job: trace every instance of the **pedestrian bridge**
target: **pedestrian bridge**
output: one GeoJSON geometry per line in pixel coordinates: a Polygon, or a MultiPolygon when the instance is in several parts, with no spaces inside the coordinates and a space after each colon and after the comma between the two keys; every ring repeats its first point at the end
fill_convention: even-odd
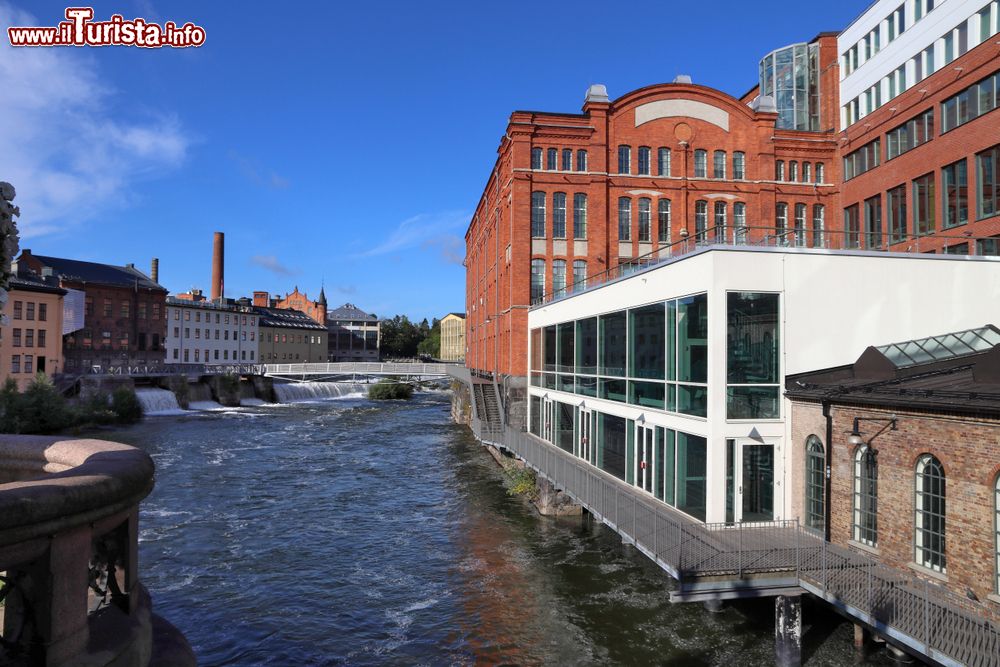
{"type": "Polygon", "coordinates": [[[263,366],[263,375],[295,382],[316,381],[327,381],[356,376],[399,377],[408,380],[426,380],[449,378],[449,369],[455,368],[458,364],[438,363],[417,363],[407,362],[391,363],[369,362],[339,362],[329,363],[268,364],[263,366]]]}

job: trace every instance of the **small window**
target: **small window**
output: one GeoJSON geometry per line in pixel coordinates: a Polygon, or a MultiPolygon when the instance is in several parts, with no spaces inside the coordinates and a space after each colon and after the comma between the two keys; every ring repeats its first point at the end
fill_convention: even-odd
{"type": "Polygon", "coordinates": [[[557,165],[558,151],[554,148],[548,148],[546,155],[546,170],[557,170],[557,165]]]}
{"type": "Polygon", "coordinates": [[[743,180],[746,178],[745,171],[745,153],[737,151],[733,155],[733,180],[743,180]]]}
{"type": "Polygon", "coordinates": [[[785,166],[784,161],[778,160],[775,164],[775,181],[785,181],[785,166]]]}
{"type": "Polygon", "coordinates": [[[671,172],[671,149],[664,147],[658,148],[658,175],[666,177],[670,176],[671,172]]]}
{"type": "Polygon", "coordinates": [[[639,147],[638,156],[638,175],[650,175],[650,148],[645,146],[639,147]]]}
{"type": "Polygon", "coordinates": [[[718,150],[714,152],[713,159],[713,177],[717,179],[726,179],[726,152],[718,150]]]}
{"type": "Polygon", "coordinates": [[[562,151],[561,170],[566,171],[571,171],[572,167],[573,157],[573,153],[572,149],[563,149],[562,151]]]}
{"type": "Polygon", "coordinates": [[[576,171],[583,172],[587,171],[588,167],[587,162],[587,151],[582,149],[577,151],[576,158],[576,171]]]}
{"type": "Polygon", "coordinates": [[[542,169],[542,148],[531,148],[531,169],[542,169]]]}
{"type": "Polygon", "coordinates": [[[789,166],[789,171],[788,175],[789,181],[794,182],[798,181],[798,165],[797,161],[790,161],[789,166]]]}
{"type": "Polygon", "coordinates": [[[815,183],[825,183],[824,176],[824,163],[815,163],[815,183]]]}
{"type": "Polygon", "coordinates": [[[699,178],[703,178],[707,177],[707,151],[702,149],[697,149],[694,153],[694,177],[699,178]]]}

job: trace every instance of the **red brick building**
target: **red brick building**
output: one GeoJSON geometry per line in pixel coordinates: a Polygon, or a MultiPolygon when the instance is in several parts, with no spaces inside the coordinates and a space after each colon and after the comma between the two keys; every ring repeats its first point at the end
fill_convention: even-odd
{"type": "Polygon", "coordinates": [[[84,292],[83,327],[63,336],[64,372],[81,373],[93,366],[107,367],[161,365],[165,362],[166,308],[167,290],[131,264],[118,266],[36,255],[24,249],[18,260],[19,267],[43,277],[52,276],[58,279],[59,288],[84,292]]]}
{"type": "MultiPolygon", "coordinates": [[[[514,111],[498,149],[498,157],[466,234],[467,367],[481,372],[520,377],[526,375],[527,309],[544,295],[569,290],[593,276],[651,257],[665,257],[690,242],[754,242],[764,237],[810,246],[824,244],[832,212],[840,210],[837,195],[837,138],[831,133],[777,128],[778,111],[771,96],[754,98],[754,89],[742,100],[680,77],[673,83],[648,86],[609,101],[603,85],[589,88],[581,114],[514,111]]],[[[825,34],[816,39],[816,74],[826,90],[836,86],[836,38],[825,34]]],[[[832,115],[819,112],[820,125],[833,129],[832,115]]]]}
{"type": "Polygon", "coordinates": [[[258,291],[253,292],[253,305],[257,307],[297,310],[306,314],[317,323],[325,326],[327,321],[327,302],[324,289],[321,289],[318,299],[314,301],[309,299],[306,293],[302,292],[295,286],[292,293],[287,293],[284,298],[271,297],[268,292],[258,291]]]}
{"type": "Polygon", "coordinates": [[[792,464],[798,472],[793,478],[801,522],[822,535],[829,524],[828,540],[874,556],[881,562],[948,588],[980,615],[1000,621],[1000,434],[1000,330],[990,326],[920,341],[869,348],[853,365],[791,376],[786,381],[787,394],[792,400],[792,464]],[[823,472],[827,465],[831,473],[826,480],[823,472]]]}

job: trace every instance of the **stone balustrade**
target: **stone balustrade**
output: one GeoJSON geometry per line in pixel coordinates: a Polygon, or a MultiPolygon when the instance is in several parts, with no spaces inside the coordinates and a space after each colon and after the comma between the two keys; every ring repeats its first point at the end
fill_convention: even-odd
{"type": "Polygon", "coordinates": [[[148,455],[137,449],[109,441],[38,436],[0,435],[0,658],[1,664],[82,665],[120,665],[195,664],[194,656],[180,632],[152,613],[150,600],[138,577],[138,506],[153,488],[154,464],[148,455]]]}

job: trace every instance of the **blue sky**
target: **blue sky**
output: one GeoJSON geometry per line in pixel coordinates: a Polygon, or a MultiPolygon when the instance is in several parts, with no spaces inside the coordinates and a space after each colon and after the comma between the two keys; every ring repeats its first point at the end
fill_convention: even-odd
{"type": "MultiPolygon", "coordinates": [[[[226,295],[236,297],[261,289],[281,294],[297,286],[315,297],[323,281],[332,307],[348,301],[384,317],[400,313],[419,319],[464,309],[464,233],[490,171],[509,113],[515,109],[579,112],[587,85],[604,82],[612,99],[641,86],[672,80],[677,73],[738,96],[755,84],[759,57],[775,48],[845,28],[868,3],[797,3],[793,17],[786,2],[627,3],[547,2],[503,4],[474,2],[243,3],[122,0],[93,3],[97,21],[116,13],[155,21],[194,22],[207,30],[206,45],[196,49],[79,48],[11,49],[4,33],[0,43],[0,179],[15,183],[21,208],[22,246],[39,253],[144,267],[159,256],[161,283],[174,292],[209,288],[212,231],[226,232],[226,295]]],[[[0,25],[57,25],[67,4],[0,0],[0,25]]]]}

